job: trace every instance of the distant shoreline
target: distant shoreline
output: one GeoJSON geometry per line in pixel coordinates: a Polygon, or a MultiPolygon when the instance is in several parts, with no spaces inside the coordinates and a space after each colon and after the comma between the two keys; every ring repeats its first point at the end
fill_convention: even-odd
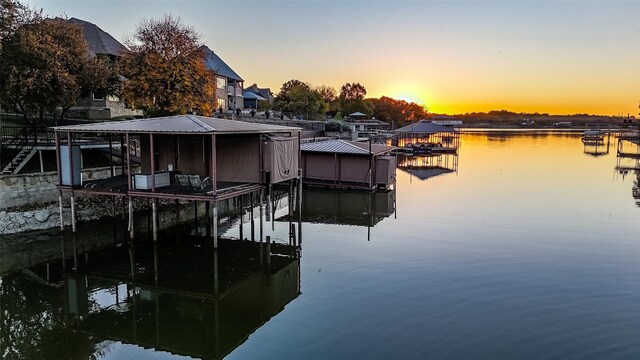
{"type": "MultiPolygon", "coordinates": [[[[568,127],[555,127],[551,126],[537,127],[513,126],[499,125],[498,124],[477,126],[477,125],[466,126],[464,125],[460,127],[456,127],[457,130],[463,133],[467,132],[472,133],[495,132],[531,133],[581,133],[587,130],[591,130],[598,129],[597,127],[583,125],[579,125],[568,127]]],[[[616,132],[631,130],[637,130],[639,126],[621,126],[615,125],[611,127],[605,126],[600,127],[599,130],[605,131],[616,132]]]]}

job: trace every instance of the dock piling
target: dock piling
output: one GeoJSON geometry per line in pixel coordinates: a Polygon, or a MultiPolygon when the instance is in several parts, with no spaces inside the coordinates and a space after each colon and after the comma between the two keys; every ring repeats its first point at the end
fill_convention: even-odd
{"type": "Polygon", "coordinates": [[[251,242],[255,241],[255,229],[254,210],[254,205],[255,207],[254,200],[254,193],[250,193],[250,211],[251,223],[250,221],[251,229],[251,242]]]}
{"type": "Polygon", "coordinates": [[[152,198],[152,219],[153,237],[153,241],[157,243],[158,235],[158,229],[157,208],[157,202],[156,198],[152,198]]]}
{"type": "Polygon", "coordinates": [[[211,205],[213,207],[212,211],[213,217],[212,223],[213,225],[212,236],[213,234],[214,249],[218,249],[218,215],[217,202],[212,200],[211,205]]]}
{"type": "Polygon", "coordinates": [[[75,204],[75,198],[73,190],[71,193],[70,203],[71,201],[71,216],[72,232],[75,233],[76,231],[76,223],[75,204]]]}
{"type": "Polygon", "coordinates": [[[239,229],[239,238],[240,240],[244,240],[243,233],[243,215],[244,211],[243,207],[243,203],[242,194],[239,198],[239,218],[240,222],[239,229]]]}
{"type": "Polygon", "coordinates": [[[264,225],[263,220],[264,204],[263,191],[261,190],[259,194],[259,218],[260,216],[259,225],[259,235],[260,241],[262,244],[263,240],[263,232],[264,225]]]}
{"type": "Polygon", "coordinates": [[[62,191],[59,191],[59,206],[60,224],[60,230],[63,231],[64,229],[63,207],[63,204],[62,191]]]}
{"type": "MultiPolygon", "coordinates": [[[[133,204],[132,199],[129,195],[128,200],[128,227],[130,239],[134,239],[134,222],[133,215],[134,217],[133,210],[133,204]]],[[[124,217],[124,213],[123,211],[123,215],[124,217]]]]}

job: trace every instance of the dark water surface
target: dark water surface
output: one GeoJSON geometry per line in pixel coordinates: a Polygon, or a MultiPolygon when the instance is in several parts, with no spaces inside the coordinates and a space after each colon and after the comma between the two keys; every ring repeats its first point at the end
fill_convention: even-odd
{"type": "MultiPolygon", "coordinates": [[[[362,358],[471,359],[640,359],[640,209],[631,193],[638,176],[632,171],[621,173],[615,167],[636,165],[635,161],[617,159],[614,138],[608,154],[591,155],[604,150],[585,147],[577,134],[464,134],[458,157],[399,160],[397,192],[377,195],[305,191],[302,210],[302,244],[300,250],[288,245],[289,219],[298,220],[297,212],[289,217],[286,198],[281,201],[273,223],[265,222],[265,231],[276,242],[268,249],[257,241],[222,241],[217,256],[208,241],[191,236],[164,235],[157,245],[141,240],[77,254],[74,267],[72,239],[64,238],[66,262],[60,260],[2,275],[0,289],[0,354],[8,359],[79,359],[91,357],[103,359],[169,359],[182,357],[244,359],[347,359],[362,358]]],[[[22,258],[32,258],[62,241],[34,240],[22,258]]],[[[238,237],[238,223],[225,230],[227,236],[238,237]]],[[[244,237],[252,231],[245,215],[244,237]]]]}

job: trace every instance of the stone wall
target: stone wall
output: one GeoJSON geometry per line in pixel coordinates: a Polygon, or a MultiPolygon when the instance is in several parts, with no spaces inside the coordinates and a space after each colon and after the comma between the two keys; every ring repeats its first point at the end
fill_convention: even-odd
{"type": "MultiPolygon", "coordinates": [[[[58,191],[56,187],[57,181],[57,172],[45,172],[47,173],[25,174],[0,176],[0,210],[16,207],[29,206],[35,206],[49,203],[58,199],[58,191]]],[[[82,175],[83,181],[105,178],[110,176],[110,170],[107,166],[106,168],[84,169],[82,175]]],[[[120,167],[116,167],[115,173],[120,173],[120,167]]]]}
{"type": "MultiPolygon", "coordinates": [[[[57,202],[32,210],[0,211],[0,235],[4,235],[59,228],[60,224],[60,217],[59,206],[57,202]]],[[[76,217],[78,224],[112,217],[114,215],[128,222],[127,212],[128,208],[127,204],[122,205],[120,197],[113,203],[109,197],[98,195],[87,195],[76,200],[76,217]]],[[[181,202],[176,206],[173,201],[161,200],[158,203],[158,222],[160,230],[179,224],[193,220],[195,216],[195,207],[192,202],[181,202]]],[[[134,212],[135,232],[147,233],[149,224],[148,218],[151,217],[149,204],[145,198],[133,198],[134,212]]],[[[71,213],[69,200],[65,200],[63,204],[63,219],[65,227],[70,227],[71,221],[71,213]]],[[[198,202],[198,217],[205,215],[205,202],[198,202]]]]}

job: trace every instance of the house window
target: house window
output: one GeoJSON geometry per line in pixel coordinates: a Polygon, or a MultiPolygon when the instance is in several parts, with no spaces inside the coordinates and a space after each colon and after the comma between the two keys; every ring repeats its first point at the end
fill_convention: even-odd
{"type": "Polygon", "coordinates": [[[217,109],[223,108],[221,109],[226,109],[226,99],[217,99],[217,109]]]}
{"type": "Polygon", "coordinates": [[[222,77],[216,77],[217,84],[217,88],[220,89],[226,89],[227,81],[227,79],[222,77]]]}
{"type": "Polygon", "coordinates": [[[103,91],[96,91],[95,93],[94,91],[92,95],[93,99],[93,100],[102,101],[100,100],[105,100],[106,93],[103,91]]]}

